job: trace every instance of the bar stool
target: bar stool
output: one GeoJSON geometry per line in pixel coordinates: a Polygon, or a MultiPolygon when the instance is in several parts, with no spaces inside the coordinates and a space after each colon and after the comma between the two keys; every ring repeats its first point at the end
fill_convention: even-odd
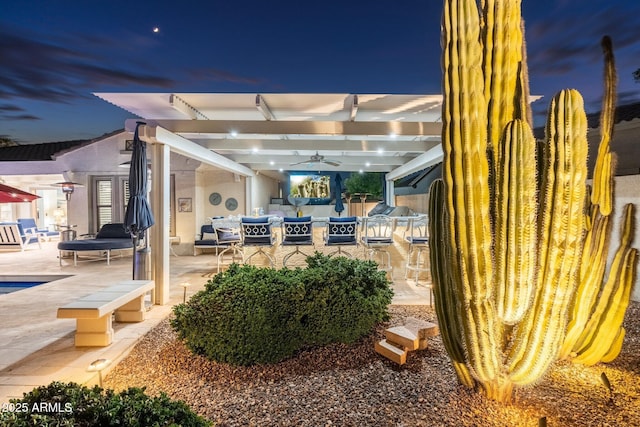
{"type": "Polygon", "coordinates": [[[283,257],[283,267],[285,267],[288,260],[293,256],[297,254],[304,255],[305,257],[309,256],[300,250],[300,246],[314,246],[311,216],[305,216],[303,217],[284,217],[281,225],[282,231],[282,246],[295,246],[295,250],[287,254],[283,257]]]}
{"type": "Polygon", "coordinates": [[[376,261],[380,270],[391,272],[392,269],[391,256],[387,248],[393,244],[393,235],[396,223],[395,219],[386,215],[375,215],[362,218],[361,241],[363,245],[367,250],[367,259],[376,261]]]}
{"type": "Polygon", "coordinates": [[[428,222],[428,215],[417,215],[419,216],[409,218],[405,232],[404,238],[409,244],[409,248],[405,264],[405,279],[408,279],[410,275],[413,275],[413,279],[418,285],[420,273],[424,272],[427,273],[427,279],[431,281],[430,274],[429,245],[428,222]]]}
{"type": "Polygon", "coordinates": [[[243,262],[248,265],[252,257],[259,254],[265,257],[269,262],[271,268],[275,268],[275,261],[271,255],[264,251],[263,247],[273,247],[275,243],[275,238],[268,217],[264,216],[264,217],[253,218],[249,217],[242,217],[241,222],[241,229],[242,247],[258,247],[257,251],[244,258],[243,262]]]}
{"type": "Polygon", "coordinates": [[[335,255],[353,258],[351,253],[342,251],[343,246],[358,246],[357,233],[357,217],[352,216],[350,217],[330,217],[324,235],[325,246],[337,246],[338,250],[327,255],[335,255]]]}

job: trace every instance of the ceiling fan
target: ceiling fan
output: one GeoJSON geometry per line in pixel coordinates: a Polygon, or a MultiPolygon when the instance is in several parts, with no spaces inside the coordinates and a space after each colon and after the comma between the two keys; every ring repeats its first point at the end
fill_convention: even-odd
{"type": "Polygon", "coordinates": [[[325,156],[321,155],[320,156],[317,150],[315,155],[311,155],[309,160],[301,161],[302,162],[291,163],[290,166],[305,164],[312,165],[316,163],[324,163],[333,166],[338,166],[342,163],[340,161],[334,160],[325,159],[325,156]]]}

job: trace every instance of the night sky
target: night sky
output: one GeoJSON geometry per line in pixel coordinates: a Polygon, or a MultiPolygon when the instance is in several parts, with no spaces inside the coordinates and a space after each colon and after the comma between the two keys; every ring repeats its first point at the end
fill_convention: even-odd
{"type": "MultiPolygon", "coordinates": [[[[320,2],[277,0],[271,2],[235,0],[127,1],[3,0],[0,5],[0,135],[25,143],[94,138],[122,127],[130,114],[93,96],[91,92],[145,92],[356,93],[441,94],[440,43],[441,0],[327,0],[320,2]]],[[[535,124],[541,126],[550,97],[559,90],[571,86],[584,94],[587,112],[599,111],[603,70],[600,38],[607,33],[613,40],[619,77],[618,88],[619,104],[640,100],[640,83],[635,83],[631,73],[640,67],[640,0],[523,0],[523,14],[526,23],[531,93],[546,97],[534,104],[535,124]]]]}

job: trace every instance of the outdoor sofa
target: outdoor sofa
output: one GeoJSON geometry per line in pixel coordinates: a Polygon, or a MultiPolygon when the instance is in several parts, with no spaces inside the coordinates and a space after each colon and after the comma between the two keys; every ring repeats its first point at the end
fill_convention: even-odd
{"type": "Polygon", "coordinates": [[[106,255],[107,266],[110,264],[111,254],[111,250],[133,249],[133,242],[131,236],[125,229],[124,224],[120,223],[106,224],[100,229],[95,238],[64,241],[58,242],[60,265],[62,265],[63,254],[69,252],[73,253],[74,261],[74,265],[77,265],[78,252],[99,252],[102,260],[102,255],[106,255]]]}

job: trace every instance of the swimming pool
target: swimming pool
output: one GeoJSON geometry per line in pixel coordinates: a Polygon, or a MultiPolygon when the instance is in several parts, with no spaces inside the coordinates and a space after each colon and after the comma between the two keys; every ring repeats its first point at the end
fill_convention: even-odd
{"type": "Polygon", "coordinates": [[[68,277],[70,275],[16,275],[6,276],[0,275],[0,296],[22,290],[31,288],[57,280],[68,277]]]}
{"type": "Polygon", "coordinates": [[[40,285],[44,283],[48,283],[49,282],[37,281],[22,282],[10,281],[5,282],[3,280],[0,284],[0,295],[9,293],[36,286],[40,285]]]}

